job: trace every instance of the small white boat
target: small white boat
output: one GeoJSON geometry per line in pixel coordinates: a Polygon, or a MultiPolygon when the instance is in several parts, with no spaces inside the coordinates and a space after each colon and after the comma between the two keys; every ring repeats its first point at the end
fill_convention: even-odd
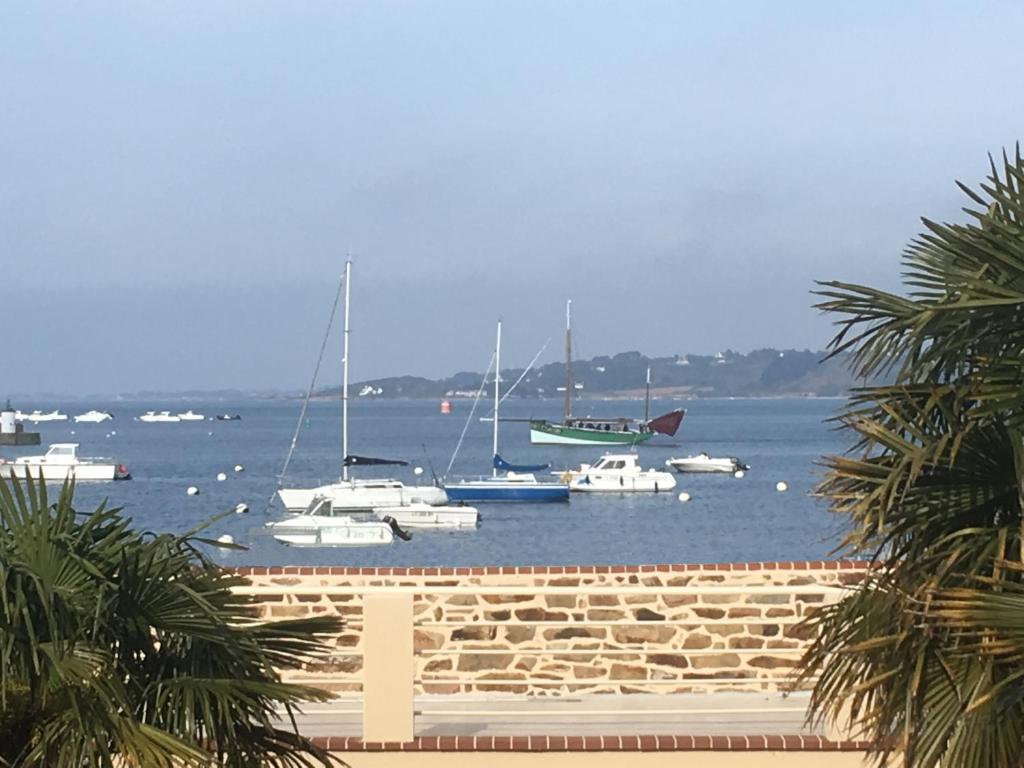
{"type": "Polygon", "coordinates": [[[58,482],[71,478],[77,481],[107,481],[131,478],[125,465],[106,460],[79,458],[77,454],[78,444],[72,443],[59,443],[51,445],[45,455],[20,457],[9,463],[0,458],[0,475],[22,479],[30,476],[37,480],[42,472],[43,480],[58,482]]]}
{"type": "Polygon", "coordinates": [[[332,508],[329,499],[320,497],[313,500],[305,512],[266,525],[275,539],[281,543],[292,546],[321,547],[368,546],[390,544],[397,533],[403,538],[410,538],[397,525],[391,516],[379,519],[359,520],[350,515],[332,508]]]}
{"type": "Polygon", "coordinates": [[[184,421],[205,421],[205,415],[194,413],[191,409],[185,412],[177,414],[179,420],[184,421]]]}
{"type": "Polygon", "coordinates": [[[664,463],[681,473],[731,473],[748,470],[750,467],[735,457],[710,457],[706,452],[697,455],[683,458],[670,458],[664,463]]]}
{"type": "Polygon", "coordinates": [[[668,472],[652,469],[643,470],[636,454],[605,454],[593,465],[583,463],[579,469],[559,474],[569,482],[570,490],[574,492],[661,492],[673,489],[677,483],[674,476],[668,472]]]}
{"type": "Polygon", "coordinates": [[[101,423],[113,419],[113,415],[111,413],[97,410],[91,410],[82,414],[74,416],[74,423],[101,423]]]}
{"type": "Polygon", "coordinates": [[[479,517],[478,510],[472,506],[442,505],[435,506],[423,503],[416,503],[403,506],[375,508],[372,513],[379,519],[392,518],[401,528],[474,528],[478,525],[479,517]]]}
{"type": "Polygon", "coordinates": [[[181,421],[180,416],[171,414],[170,412],[165,410],[160,412],[148,411],[144,414],[138,417],[138,421],[149,423],[176,423],[181,421]]]}
{"type": "MultiPolygon", "coordinates": [[[[57,409],[48,413],[44,413],[38,410],[35,410],[28,414],[21,414],[21,420],[29,421],[33,423],[56,421],[67,421],[68,415],[60,413],[57,409]]],[[[17,419],[20,412],[16,412],[16,419],[17,419]]]]}
{"type": "Polygon", "coordinates": [[[413,504],[444,505],[448,500],[444,489],[432,486],[408,486],[396,479],[355,480],[351,479],[309,489],[283,488],[278,490],[278,495],[287,510],[294,513],[301,513],[318,497],[327,497],[335,510],[358,511],[368,512],[378,508],[407,506],[413,504]]]}

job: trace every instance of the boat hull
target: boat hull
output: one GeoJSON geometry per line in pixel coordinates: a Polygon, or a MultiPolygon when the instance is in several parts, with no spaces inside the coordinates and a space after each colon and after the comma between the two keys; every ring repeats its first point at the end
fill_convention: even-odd
{"type": "Polygon", "coordinates": [[[746,470],[750,468],[735,459],[712,459],[708,460],[670,459],[665,462],[666,466],[670,466],[679,473],[734,473],[740,470],[746,470]]]}
{"type": "Polygon", "coordinates": [[[374,509],[374,514],[379,518],[392,517],[400,528],[474,528],[478,525],[479,517],[478,511],[471,507],[435,506],[424,504],[418,504],[402,507],[386,507],[374,509]]]}
{"type": "Polygon", "coordinates": [[[116,464],[88,464],[70,465],[48,464],[28,464],[10,463],[0,465],[0,476],[21,479],[38,479],[41,471],[44,480],[48,482],[63,482],[69,478],[79,481],[112,481],[116,479],[116,464]]]}
{"type": "Polygon", "coordinates": [[[296,547],[354,547],[384,545],[393,543],[393,533],[385,526],[376,526],[362,530],[346,525],[338,525],[329,527],[304,529],[305,528],[283,528],[272,533],[274,539],[283,544],[296,547]]]}
{"type": "Polygon", "coordinates": [[[647,441],[654,435],[650,432],[641,432],[633,430],[619,431],[580,428],[540,421],[530,421],[530,439],[532,444],[539,445],[634,445],[647,441]]]}
{"type": "Polygon", "coordinates": [[[330,500],[332,507],[337,510],[369,511],[384,507],[399,507],[422,503],[430,505],[443,505],[449,500],[443,489],[431,486],[398,486],[351,483],[337,483],[309,489],[279,489],[278,495],[288,512],[301,513],[318,497],[324,497],[330,500]]]}
{"type": "Polygon", "coordinates": [[[569,500],[569,489],[567,485],[558,483],[527,483],[483,480],[479,481],[468,481],[445,485],[445,491],[450,501],[457,502],[509,502],[532,503],[564,502],[569,500]]]}
{"type": "Polygon", "coordinates": [[[676,479],[669,472],[654,472],[637,475],[605,475],[598,473],[592,473],[574,474],[569,484],[571,491],[576,492],[599,493],[609,493],[666,492],[676,488],[676,479]]]}

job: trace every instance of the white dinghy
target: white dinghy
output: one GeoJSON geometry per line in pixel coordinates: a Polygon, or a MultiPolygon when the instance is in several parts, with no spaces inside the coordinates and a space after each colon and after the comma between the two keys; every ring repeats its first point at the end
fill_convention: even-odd
{"type": "Polygon", "coordinates": [[[666,460],[665,464],[680,473],[732,473],[749,470],[749,466],[735,457],[711,457],[706,453],[702,453],[695,456],[680,458],[671,458],[666,460]]]}
{"type": "Polygon", "coordinates": [[[34,479],[38,479],[41,473],[44,480],[50,482],[62,482],[69,478],[78,481],[109,481],[121,479],[131,479],[126,466],[107,460],[81,458],[77,456],[78,443],[59,443],[51,445],[45,455],[20,457],[10,462],[0,459],[0,475],[22,479],[30,476],[34,479]]]}
{"type": "Polygon", "coordinates": [[[653,469],[642,469],[637,454],[605,454],[593,465],[583,463],[578,470],[569,470],[561,475],[568,478],[570,490],[574,492],[606,492],[621,493],[669,491],[675,487],[676,481],[671,473],[653,469]]]}

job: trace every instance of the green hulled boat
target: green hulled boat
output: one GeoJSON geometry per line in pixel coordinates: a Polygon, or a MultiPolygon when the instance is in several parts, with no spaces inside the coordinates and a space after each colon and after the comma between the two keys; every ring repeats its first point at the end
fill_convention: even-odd
{"type": "Polygon", "coordinates": [[[571,326],[571,299],[566,307],[566,375],[564,417],[562,423],[554,423],[543,420],[529,420],[531,444],[594,445],[634,445],[647,441],[657,433],[673,436],[678,429],[685,414],[684,409],[676,409],[653,419],[648,419],[650,383],[650,368],[647,372],[647,393],[644,419],[576,417],[572,415],[572,394],[574,390],[571,361],[572,349],[571,326]]]}

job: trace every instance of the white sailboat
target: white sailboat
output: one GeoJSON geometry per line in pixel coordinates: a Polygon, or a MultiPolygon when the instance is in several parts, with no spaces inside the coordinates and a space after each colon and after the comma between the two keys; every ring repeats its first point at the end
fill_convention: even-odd
{"type": "Polygon", "coordinates": [[[549,502],[569,500],[569,489],[565,483],[545,482],[538,481],[533,472],[547,470],[550,465],[516,466],[505,461],[498,453],[498,439],[500,419],[499,412],[501,400],[500,389],[501,336],[502,322],[498,320],[495,353],[494,409],[492,420],[492,475],[488,478],[462,479],[456,482],[446,482],[445,490],[450,500],[476,502],[549,502]],[[505,470],[504,474],[499,475],[498,470],[505,470]]]}
{"type": "Polygon", "coordinates": [[[415,504],[442,505],[448,501],[444,489],[433,486],[408,486],[396,479],[355,479],[349,477],[349,467],[357,465],[404,465],[408,462],[351,456],[348,452],[348,411],[349,323],[351,261],[346,261],[344,288],[343,375],[342,390],[342,476],[338,482],[311,488],[282,488],[278,490],[278,495],[288,512],[302,513],[318,496],[330,499],[333,510],[358,510],[369,511],[384,507],[400,507],[415,504]]]}

